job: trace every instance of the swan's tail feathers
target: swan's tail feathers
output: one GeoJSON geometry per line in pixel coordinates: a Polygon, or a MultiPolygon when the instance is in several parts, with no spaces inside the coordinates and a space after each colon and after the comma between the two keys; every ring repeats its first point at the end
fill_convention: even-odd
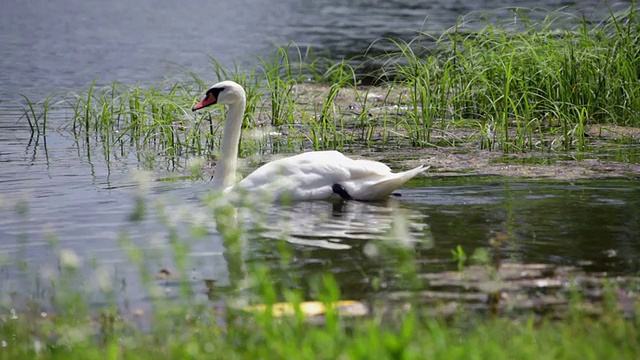
{"type": "Polygon", "coordinates": [[[421,173],[429,169],[430,167],[426,165],[421,165],[416,168],[382,177],[373,182],[359,188],[355,187],[354,191],[349,191],[349,194],[356,200],[370,201],[379,200],[386,198],[394,191],[399,188],[412,178],[421,173]]]}
{"type": "Polygon", "coordinates": [[[417,175],[429,169],[431,167],[430,166],[423,164],[422,164],[413,169],[403,172],[397,174],[400,175],[399,180],[402,182],[398,183],[398,187],[402,186],[404,183],[417,175]]]}
{"type": "Polygon", "coordinates": [[[427,170],[431,167],[430,165],[422,164],[411,170],[409,170],[409,172],[416,171],[416,175],[421,172],[423,172],[427,170]]]}

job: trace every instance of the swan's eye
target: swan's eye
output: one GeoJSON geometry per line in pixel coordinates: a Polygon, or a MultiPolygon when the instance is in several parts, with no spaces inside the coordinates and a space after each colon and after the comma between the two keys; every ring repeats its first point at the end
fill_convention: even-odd
{"type": "Polygon", "coordinates": [[[207,95],[212,94],[217,97],[220,93],[221,92],[226,88],[222,87],[219,87],[221,88],[216,88],[210,89],[207,93],[207,95]]]}

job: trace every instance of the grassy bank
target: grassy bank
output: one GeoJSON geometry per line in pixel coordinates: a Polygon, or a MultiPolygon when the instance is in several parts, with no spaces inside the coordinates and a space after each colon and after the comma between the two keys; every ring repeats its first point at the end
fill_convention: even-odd
{"type": "Polygon", "coordinates": [[[427,358],[448,359],[599,359],[604,358],[635,359],[640,348],[640,341],[637,323],[613,315],[598,321],[578,316],[567,321],[535,323],[527,320],[519,321],[496,319],[479,322],[472,318],[451,323],[421,318],[414,313],[396,318],[396,325],[390,326],[373,319],[356,322],[330,317],[325,326],[309,325],[294,319],[274,319],[268,316],[233,317],[240,324],[224,328],[217,326],[211,314],[200,315],[184,310],[172,317],[154,318],[154,328],[147,332],[141,332],[104,316],[97,321],[58,319],[48,322],[40,321],[27,326],[22,319],[5,319],[0,334],[3,339],[2,357],[6,359],[31,358],[118,359],[313,359],[423,359],[427,358]]]}

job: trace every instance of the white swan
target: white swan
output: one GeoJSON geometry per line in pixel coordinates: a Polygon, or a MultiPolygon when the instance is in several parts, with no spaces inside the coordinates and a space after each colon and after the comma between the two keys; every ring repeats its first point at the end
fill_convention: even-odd
{"type": "Polygon", "coordinates": [[[328,199],[336,194],[345,199],[368,201],[384,199],[414,176],[428,169],[428,166],[422,165],[408,171],[393,173],[389,167],[382,163],[369,160],[353,160],[336,151],[313,151],[273,161],[262,166],[236,184],[235,178],[238,149],[246,103],[245,91],[240,85],[232,81],[222,81],[212,86],[206,93],[205,98],[193,107],[193,111],[215,104],[228,104],[227,115],[222,137],[221,154],[213,179],[213,186],[227,192],[239,189],[246,191],[266,191],[277,200],[285,196],[292,200],[313,200],[328,199]]]}

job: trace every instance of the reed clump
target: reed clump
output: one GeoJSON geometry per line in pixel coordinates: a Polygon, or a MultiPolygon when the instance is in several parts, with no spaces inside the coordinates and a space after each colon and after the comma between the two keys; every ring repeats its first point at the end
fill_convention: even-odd
{"type": "Polygon", "coordinates": [[[424,34],[410,42],[392,42],[398,50],[390,52],[387,56],[396,63],[383,76],[407,86],[410,110],[406,119],[406,127],[416,143],[430,143],[430,131],[435,127],[454,127],[460,123],[474,124],[477,130],[480,147],[489,149],[498,148],[508,151],[522,151],[540,148],[584,149],[584,129],[587,124],[600,123],[640,127],[638,93],[640,89],[638,80],[639,29],[638,14],[633,5],[624,13],[611,15],[609,19],[598,24],[591,23],[584,19],[568,18],[552,12],[542,20],[534,21],[520,11],[514,14],[515,20],[508,23],[491,23],[483,17],[474,21],[466,20],[437,38],[424,34]],[[479,30],[469,31],[464,28],[478,28],[478,22],[487,21],[479,30]]]}

